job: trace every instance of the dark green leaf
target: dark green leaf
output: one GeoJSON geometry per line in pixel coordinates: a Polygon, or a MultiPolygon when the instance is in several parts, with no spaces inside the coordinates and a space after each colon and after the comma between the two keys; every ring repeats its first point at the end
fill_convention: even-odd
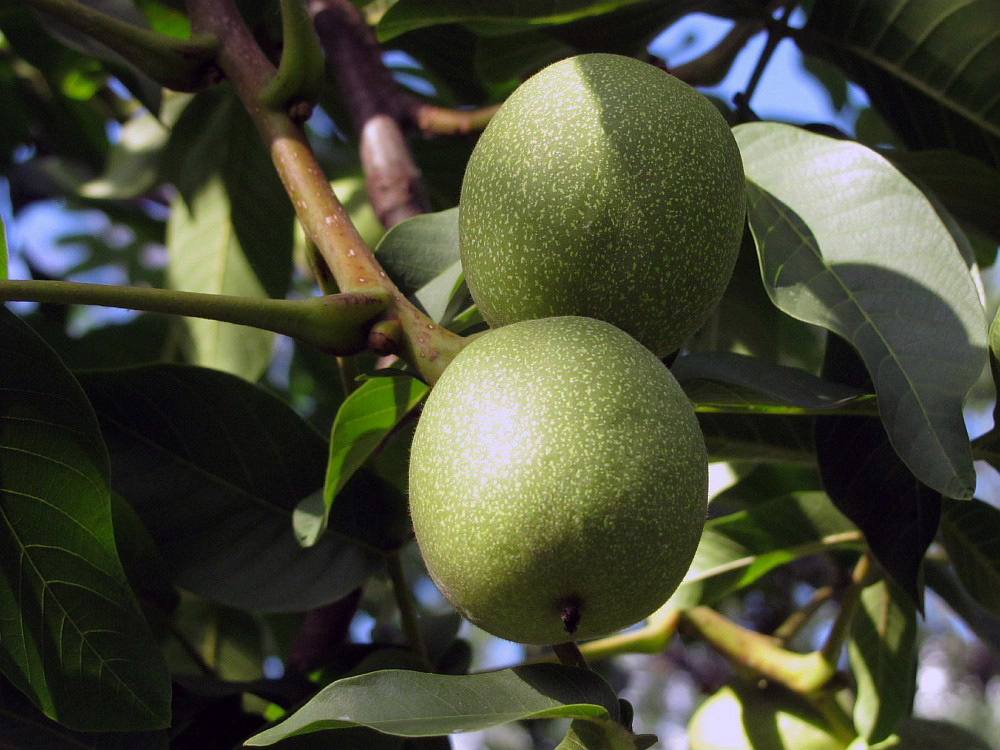
{"type": "Polygon", "coordinates": [[[322,438],[291,409],[260,388],[218,371],[186,366],[159,365],[114,372],[88,373],[80,377],[95,407],[111,454],[113,487],[133,505],[169,565],[175,582],[205,597],[237,607],[261,611],[301,611],[338,599],[359,585],[373,569],[373,559],[339,535],[332,533],[310,550],[300,548],[291,529],[291,513],[299,499],[319,489],[328,451],[322,438]]]}
{"type": "Polygon", "coordinates": [[[884,152],[888,158],[917,183],[927,187],[938,197],[949,212],[965,226],[971,226],[981,232],[995,244],[1000,244],[1000,201],[995,200],[995,196],[1000,195],[1000,172],[971,157],[945,149],[936,149],[914,152],[897,149],[884,152]]]}
{"type": "Polygon", "coordinates": [[[378,24],[377,31],[380,41],[387,41],[405,32],[427,26],[450,23],[472,23],[485,24],[511,31],[517,31],[531,27],[565,23],[584,17],[603,14],[643,0],[552,0],[541,5],[527,4],[512,4],[503,0],[483,0],[473,3],[462,0],[400,0],[387,11],[378,24]]]}
{"type": "Polygon", "coordinates": [[[946,501],[942,510],[941,527],[941,539],[958,576],[964,586],[975,600],[995,615],[1000,616],[1000,510],[985,502],[974,499],[968,502],[946,501]]]}
{"type": "Polygon", "coordinates": [[[166,750],[169,746],[169,736],[166,730],[143,732],[79,732],[71,730],[46,717],[20,693],[7,682],[0,678],[0,750],[166,750]]]}
{"type": "Polygon", "coordinates": [[[857,683],[857,698],[854,709],[854,723],[860,734],[871,744],[884,740],[895,730],[900,720],[910,714],[915,687],[917,614],[909,598],[887,578],[866,587],[861,593],[859,602],[852,619],[848,648],[850,664],[857,683]]]}
{"type": "Polygon", "coordinates": [[[950,233],[924,194],[877,154],[857,144],[831,139],[786,125],[755,123],[735,128],[748,176],[748,210],[766,287],[776,305],[789,314],[832,331],[848,339],[861,356],[873,380],[882,418],[895,450],[920,480],[950,497],[970,498],[976,482],[962,411],[963,400],[985,365],[985,314],[968,268],[950,233]]]}
{"type": "Polygon", "coordinates": [[[813,418],[775,414],[731,414],[702,412],[697,414],[711,460],[747,460],[781,462],[814,463],[815,457],[813,418]]]}
{"type": "Polygon", "coordinates": [[[474,731],[499,724],[531,718],[583,718],[587,719],[618,718],[618,699],[608,684],[593,671],[559,665],[539,664],[470,675],[440,675],[400,670],[373,672],[339,680],[326,687],[304,706],[277,725],[247,740],[246,744],[252,746],[270,745],[297,734],[356,726],[366,726],[388,734],[411,737],[429,736],[474,731]]]}
{"type": "Polygon", "coordinates": [[[773,414],[790,413],[797,414],[828,410],[861,409],[875,411],[874,403],[859,390],[823,379],[799,369],[770,363],[757,358],[726,352],[695,353],[677,358],[671,367],[671,371],[680,383],[698,411],[744,412],[773,414]]]}
{"type": "Polygon", "coordinates": [[[130,504],[116,493],[112,493],[111,505],[116,544],[123,569],[132,588],[141,602],[154,604],[161,612],[169,613],[179,604],[179,596],[170,579],[167,566],[153,540],[130,504]]]}
{"type": "Polygon", "coordinates": [[[837,548],[861,546],[862,540],[856,528],[838,512],[822,492],[805,492],[760,503],[749,509],[709,521],[706,525],[692,563],[681,585],[671,601],[677,606],[690,606],[714,603],[730,592],[749,585],[774,568],[804,556],[837,548]]]}
{"type": "Polygon", "coordinates": [[[0,670],[48,716],[75,730],[93,731],[153,729],[168,725],[170,714],[170,684],[166,666],[129,587],[116,551],[110,501],[108,458],[94,414],[80,386],[55,355],[30,329],[5,309],[0,309],[0,446],[0,516],[3,520],[0,546],[0,670]]]}
{"type": "Polygon", "coordinates": [[[1000,167],[1000,110],[996,96],[996,81],[1000,80],[1000,8],[994,0],[971,0],[963,2],[926,2],[922,0],[816,0],[803,39],[809,49],[837,61],[865,89],[876,108],[911,148],[953,148],[1000,167]]]}
{"type": "MultiPolygon", "coordinates": [[[[816,438],[817,458],[824,486],[836,506],[862,530],[872,553],[893,579],[922,611],[923,603],[922,563],[927,549],[937,532],[941,514],[942,494],[920,482],[900,459],[890,442],[882,422],[874,418],[859,416],[823,416],[816,419],[816,438]]],[[[823,369],[824,376],[857,387],[864,387],[870,382],[864,366],[855,353],[838,337],[830,335],[828,339],[827,354],[823,369]]]]}
{"type": "Polygon", "coordinates": [[[6,232],[2,216],[0,216],[0,280],[4,280],[7,279],[8,269],[8,249],[6,239],[6,232]]]}

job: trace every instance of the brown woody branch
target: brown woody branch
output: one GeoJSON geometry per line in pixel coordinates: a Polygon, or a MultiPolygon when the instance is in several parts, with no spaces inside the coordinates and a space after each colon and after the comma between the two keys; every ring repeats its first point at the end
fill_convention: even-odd
{"type": "Polygon", "coordinates": [[[329,68],[336,78],[360,141],[360,152],[371,201],[376,213],[386,228],[414,215],[431,210],[418,168],[406,144],[403,129],[416,128],[425,134],[460,134],[484,127],[496,107],[473,110],[453,110],[432,106],[405,92],[398,86],[382,60],[382,50],[363,16],[349,0],[310,0],[309,6],[319,38],[326,52],[329,68]]]}

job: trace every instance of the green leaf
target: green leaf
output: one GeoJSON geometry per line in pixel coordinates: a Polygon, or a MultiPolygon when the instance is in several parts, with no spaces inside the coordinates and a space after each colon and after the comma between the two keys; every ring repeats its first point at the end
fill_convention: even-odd
{"type": "Polygon", "coordinates": [[[690,606],[714,603],[730,592],[749,585],[774,568],[804,556],[836,548],[859,547],[863,544],[859,531],[837,510],[822,492],[804,492],[760,503],[752,508],[709,521],[706,525],[691,565],[672,601],[676,606],[690,606]]]}
{"type": "Polygon", "coordinates": [[[158,648],[129,587],[115,547],[110,499],[108,458],[94,414],[80,386],[55,355],[24,323],[4,308],[0,310],[0,446],[0,609],[0,670],[48,716],[73,729],[88,731],[127,731],[165,727],[170,721],[170,679],[158,648]]]}
{"type": "Polygon", "coordinates": [[[575,719],[571,723],[565,736],[554,750],[635,750],[636,744],[633,739],[633,735],[617,722],[609,720],[589,720],[575,719]]]}
{"type": "Polygon", "coordinates": [[[942,541],[958,576],[964,586],[976,601],[995,615],[1000,616],[1000,510],[985,502],[975,499],[968,502],[947,501],[943,506],[940,531],[942,541]]]}
{"type": "Polygon", "coordinates": [[[435,322],[444,320],[457,283],[461,276],[458,236],[458,207],[438,212],[415,216],[396,225],[387,232],[375,250],[376,256],[389,276],[404,294],[417,303],[435,322]]]}
{"type": "Polygon", "coordinates": [[[855,413],[860,410],[876,414],[873,399],[857,389],[826,380],[800,369],[774,364],[756,358],[728,352],[708,352],[677,357],[670,370],[681,384],[697,411],[741,412],[771,414],[798,414],[850,410],[855,413]]]}
{"type": "MultiPolygon", "coordinates": [[[[863,531],[870,551],[883,568],[923,612],[923,584],[921,572],[926,553],[938,530],[942,503],[941,493],[920,482],[903,462],[891,445],[883,423],[876,418],[861,416],[821,416],[816,419],[816,456],[824,488],[837,508],[863,531]]],[[[858,355],[838,336],[829,334],[822,372],[823,376],[855,387],[870,388],[870,379],[858,355]]]]}
{"type": "Polygon", "coordinates": [[[934,149],[915,152],[896,149],[885,151],[884,155],[916,182],[930,189],[941,201],[950,213],[965,226],[970,226],[981,232],[996,244],[1000,244],[1000,202],[994,198],[1000,194],[1000,172],[987,166],[977,159],[946,149],[934,149]]]}
{"type": "Polygon", "coordinates": [[[167,730],[156,730],[145,732],[85,732],[73,731],[46,717],[29,701],[6,681],[0,679],[0,750],[23,750],[30,748],[49,750],[167,750],[169,746],[169,736],[167,730]]]}
{"type": "Polygon", "coordinates": [[[920,480],[949,497],[970,498],[976,482],[962,411],[963,400],[985,365],[986,344],[984,312],[972,277],[952,236],[925,196],[882,157],[858,144],[826,138],[788,125],[753,123],[735,128],[748,177],[748,210],[765,284],[774,303],[786,313],[840,334],[859,352],[874,382],[882,417],[894,449],[920,480]]]}
{"type": "Polygon", "coordinates": [[[379,671],[339,680],[326,687],[300,709],[277,725],[247,740],[249,746],[269,745],[302,733],[366,725],[383,733],[411,737],[420,737],[474,731],[496,725],[531,718],[618,719],[618,700],[610,686],[593,671],[559,665],[539,664],[470,675],[441,675],[399,670],[379,671]]]}
{"type": "Polygon", "coordinates": [[[848,647],[850,664],[857,683],[857,697],[853,716],[856,729],[871,744],[884,740],[895,730],[900,720],[910,714],[915,687],[917,614],[910,599],[887,578],[864,588],[852,619],[848,647]]]}
{"type": "MultiPolygon", "coordinates": [[[[291,274],[293,210],[261,140],[236,96],[226,88],[193,98],[178,119],[163,155],[164,178],[174,180],[180,195],[172,202],[166,240],[170,255],[166,281],[170,288],[200,292],[278,298],[286,296],[291,274]]],[[[255,381],[270,361],[273,334],[232,324],[198,319],[188,319],[192,348],[190,362],[212,367],[255,381]]]]}
{"type": "Polygon", "coordinates": [[[600,15],[643,0],[552,0],[543,4],[514,4],[500,0],[481,0],[471,3],[466,0],[400,0],[384,14],[377,27],[379,40],[384,42],[408,31],[428,26],[451,23],[478,23],[518,31],[531,27],[565,23],[591,16],[600,15]]]}
{"type": "Polygon", "coordinates": [[[855,81],[865,88],[875,107],[912,148],[950,147],[1000,167],[1000,109],[996,105],[996,81],[1000,79],[1000,8],[994,0],[969,0],[931,3],[920,0],[816,0],[803,36],[806,47],[839,63],[855,81]]]}
{"type": "Polygon", "coordinates": [[[323,508],[322,521],[317,523],[314,514],[296,515],[296,529],[300,544],[307,547],[312,546],[324,530],[337,495],[353,475],[379,447],[383,441],[423,400],[429,390],[428,386],[411,376],[400,372],[399,376],[374,378],[366,381],[346,398],[340,407],[333,425],[323,495],[323,508]]]}
{"type": "Polygon", "coordinates": [[[814,419],[780,414],[737,414],[697,412],[698,421],[704,435],[709,456],[713,461],[732,460],[746,460],[778,462],[815,463],[814,419]]]}
{"type": "Polygon", "coordinates": [[[209,599],[236,607],[257,611],[302,611],[339,599],[363,582],[373,569],[376,560],[342,537],[332,533],[308,551],[298,546],[291,528],[291,513],[299,499],[320,488],[328,448],[320,436],[289,407],[259,387],[215,370],[175,365],[154,365],[119,371],[81,374],[80,378],[93,403],[110,450],[114,488],[133,505],[170,568],[174,583],[209,599]]]}

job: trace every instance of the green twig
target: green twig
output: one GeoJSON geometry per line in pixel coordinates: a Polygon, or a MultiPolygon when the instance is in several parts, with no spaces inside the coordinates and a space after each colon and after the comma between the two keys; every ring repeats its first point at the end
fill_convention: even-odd
{"type": "Polygon", "coordinates": [[[314,243],[342,292],[384,293],[390,300],[386,317],[398,319],[404,334],[400,355],[430,383],[435,382],[447,365],[466,343],[462,338],[438,326],[406,299],[390,280],[360,236],[330,186],[301,128],[284,112],[266,108],[260,102],[260,94],[275,74],[275,68],[258,46],[232,0],[186,0],[195,30],[214,35],[220,40],[219,63],[260,133],[308,238],[314,243]]]}
{"type": "Polygon", "coordinates": [[[194,34],[187,40],[179,40],[151,30],[139,27],[99,11],[77,0],[26,0],[26,4],[102,43],[159,83],[169,88],[181,91],[196,91],[213,82],[212,64],[217,50],[216,38],[210,34],[194,34]]]}
{"type": "Polygon", "coordinates": [[[196,293],[145,287],[130,287],[59,281],[0,281],[0,301],[31,301],[48,303],[93,305],[203,318],[253,327],[286,335],[326,352],[336,354],[352,354],[367,349],[367,324],[387,308],[388,301],[382,290],[290,300],[282,300],[196,293]]]}
{"type": "Polygon", "coordinates": [[[834,676],[835,668],[828,663],[819,652],[804,654],[795,653],[783,648],[775,638],[744,628],[706,606],[698,606],[682,612],[682,619],[704,639],[736,666],[747,669],[756,674],[784,685],[804,696],[822,691],[834,676]]]}
{"type": "Polygon", "coordinates": [[[402,625],[409,644],[429,669],[433,669],[430,659],[419,625],[414,598],[406,580],[402,565],[401,556],[398,549],[385,554],[384,558],[401,618],[402,625]]]}
{"type": "Polygon", "coordinates": [[[832,598],[834,591],[832,586],[825,586],[815,590],[810,598],[803,607],[794,612],[773,632],[773,636],[781,642],[786,643],[793,638],[816,612],[820,607],[832,598]]]}

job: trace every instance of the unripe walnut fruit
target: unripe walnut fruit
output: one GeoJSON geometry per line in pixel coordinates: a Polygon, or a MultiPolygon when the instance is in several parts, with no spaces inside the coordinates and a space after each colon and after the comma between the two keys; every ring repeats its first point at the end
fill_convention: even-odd
{"type": "Polygon", "coordinates": [[[447,368],[428,397],[413,438],[409,482],[413,527],[428,571],[446,598],[473,623],[502,638],[529,644],[553,644],[611,633],[647,617],[670,597],[691,563],[705,520],[707,501],[707,454],[694,410],[672,374],[651,352],[615,326],[593,319],[569,316],[520,322],[487,332],[470,343],[447,368]]]}
{"type": "Polygon", "coordinates": [[[704,96],[674,77],[646,63],[618,55],[588,54],[561,60],[531,77],[508,98],[485,129],[468,163],[463,180],[459,210],[460,251],[467,284],[486,321],[495,328],[521,320],[563,315],[581,315],[609,321],[639,340],[662,358],[698,329],[721,298],[732,272],[744,227],[745,180],[738,146],[724,118],[704,96]]]}

